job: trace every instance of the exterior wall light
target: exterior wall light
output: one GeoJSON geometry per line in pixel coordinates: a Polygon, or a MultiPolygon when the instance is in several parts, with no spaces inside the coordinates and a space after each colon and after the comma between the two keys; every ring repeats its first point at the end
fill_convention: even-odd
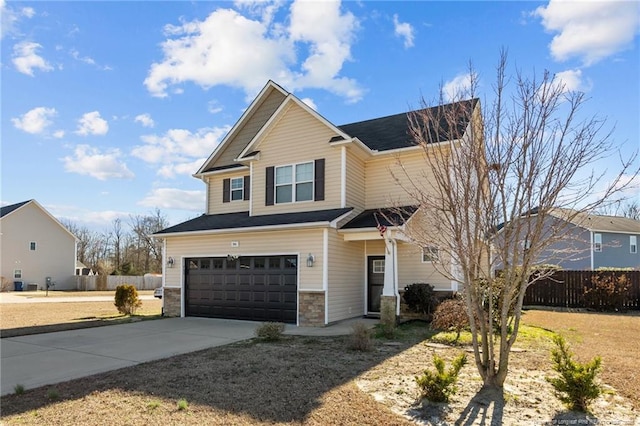
{"type": "Polygon", "coordinates": [[[306,260],[307,266],[308,267],[313,267],[313,266],[315,259],[314,257],[310,252],[306,260]]]}
{"type": "Polygon", "coordinates": [[[167,266],[168,264],[169,268],[173,268],[174,264],[174,260],[173,257],[169,257],[167,261],[167,266]]]}

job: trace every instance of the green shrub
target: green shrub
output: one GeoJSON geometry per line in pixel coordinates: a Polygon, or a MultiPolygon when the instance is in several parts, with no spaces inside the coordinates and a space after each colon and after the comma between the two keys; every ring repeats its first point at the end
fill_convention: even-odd
{"type": "Polygon", "coordinates": [[[624,309],[624,302],[628,299],[631,286],[631,282],[627,278],[626,274],[616,274],[615,271],[606,271],[596,274],[592,279],[592,287],[584,287],[584,298],[586,307],[602,311],[619,311],[624,309]]]}
{"type": "Polygon", "coordinates": [[[135,286],[126,284],[124,285],[120,285],[116,288],[115,299],[115,305],[120,313],[127,315],[133,315],[138,308],[141,307],[142,303],[138,296],[135,286]]]}
{"type": "Polygon", "coordinates": [[[448,299],[439,304],[434,313],[431,324],[431,328],[445,331],[452,330],[456,332],[456,342],[460,336],[460,332],[469,327],[469,322],[465,305],[463,300],[459,298],[448,299]]]}
{"type": "Polygon", "coordinates": [[[545,379],[554,387],[556,397],[566,404],[572,410],[586,412],[591,401],[596,399],[602,392],[601,386],[595,382],[596,376],[601,368],[601,357],[596,357],[586,364],[582,364],[573,360],[573,355],[563,337],[557,335],[553,337],[556,347],[551,352],[553,363],[553,369],[560,374],[560,377],[545,379]]]}
{"type": "Polygon", "coordinates": [[[183,411],[187,409],[188,407],[188,403],[186,399],[180,399],[177,403],[177,407],[179,411],[183,411]]]}
{"type": "Polygon", "coordinates": [[[435,309],[438,303],[434,290],[434,287],[429,284],[423,283],[415,283],[405,287],[403,295],[403,298],[409,309],[414,312],[430,315],[435,309]]]}
{"type": "Polygon", "coordinates": [[[17,395],[22,395],[25,391],[24,385],[20,384],[16,384],[14,387],[14,393],[17,395]]]}
{"type": "Polygon", "coordinates": [[[425,370],[423,375],[416,377],[416,381],[421,391],[421,398],[425,398],[433,402],[448,402],[450,397],[456,393],[457,389],[455,385],[460,371],[467,362],[467,357],[464,352],[454,359],[450,368],[445,372],[445,361],[435,353],[433,359],[436,372],[425,370]]]}
{"type": "Polygon", "coordinates": [[[285,324],[276,322],[265,322],[256,328],[255,334],[259,338],[265,341],[277,341],[281,339],[285,328],[285,324]]]}
{"type": "Polygon", "coordinates": [[[58,400],[60,397],[59,392],[54,388],[55,389],[50,389],[47,393],[47,399],[52,400],[50,401],[58,400]]]}
{"type": "Polygon", "coordinates": [[[356,322],[352,327],[352,332],[348,339],[348,347],[353,350],[362,351],[369,351],[373,349],[372,333],[371,329],[361,322],[356,322]]]}

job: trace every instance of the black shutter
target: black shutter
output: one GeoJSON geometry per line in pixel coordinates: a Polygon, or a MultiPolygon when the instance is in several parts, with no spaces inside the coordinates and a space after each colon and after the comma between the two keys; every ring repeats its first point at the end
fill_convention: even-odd
{"type": "Polygon", "coordinates": [[[223,180],[223,203],[227,203],[230,202],[230,178],[229,180],[228,178],[223,180]]]}
{"type": "Polygon", "coordinates": [[[248,175],[244,177],[244,200],[249,200],[250,198],[250,176],[248,175]]]}
{"type": "Polygon", "coordinates": [[[314,197],[314,201],[321,201],[325,199],[325,159],[317,159],[314,163],[314,197]]]}
{"type": "Polygon", "coordinates": [[[274,177],[274,167],[266,167],[266,188],[265,201],[265,205],[268,206],[274,205],[274,192],[275,188],[274,177]]]}

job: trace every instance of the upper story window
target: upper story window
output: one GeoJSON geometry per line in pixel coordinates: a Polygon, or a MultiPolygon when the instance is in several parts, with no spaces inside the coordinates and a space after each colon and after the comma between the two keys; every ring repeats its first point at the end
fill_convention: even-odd
{"type": "Polygon", "coordinates": [[[309,162],[286,166],[275,167],[275,204],[283,203],[307,201],[313,200],[314,172],[314,162],[309,162]]]}
{"type": "Polygon", "coordinates": [[[634,253],[633,254],[637,253],[637,236],[633,235],[631,236],[630,237],[630,253],[634,253]]]}
{"type": "Polygon", "coordinates": [[[22,270],[20,269],[15,269],[14,272],[14,279],[21,279],[22,277],[22,270]]]}
{"type": "Polygon", "coordinates": [[[35,241],[33,241],[29,243],[29,250],[32,251],[36,251],[37,245],[35,241]]]}
{"type": "Polygon", "coordinates": [[[244,180],[243,176],[238,178],[234,178],[230,180],[230,197],[231,201],[244,200],[244,180]]]}
{"type": "Polygon", "coordinates": [[[430,247],[423,247],[422,252],[422,261],[423,263],[432,262],[437,262],[439,258],[439,251],[437,247],[433,246],[428,246],[430,247]]]}
{"type": "Polygon", "coordinates": [[[595,233],[594,235],[594,239],[593,250],[596,252],[601,252],[602,250],[602,234],[598,233],[595,233]]]}
{"type": "Polygon", "coordinates": [[[223,196],[223,203],[227,203],[231,201],[243,201],[249,200],[250,186],[250,176],[243,176],[245,177],[229,178],[223,180],[223,186],[222,190],[223,196]]]}

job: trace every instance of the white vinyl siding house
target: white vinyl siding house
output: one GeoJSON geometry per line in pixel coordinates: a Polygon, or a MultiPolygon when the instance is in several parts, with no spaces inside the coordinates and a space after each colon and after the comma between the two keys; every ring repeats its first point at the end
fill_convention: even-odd
{"type": "MultiPolygon", "coordinates": [[[[411,203],[391,174],[400,172],[399,158],[410,176],[397,175],[402,182],[430,176],[425,169],[424,153],[407,138],[408,115],[402,114],[341,126],[335,125],[273,82],[269,82],[194,176],[203,180],[207,187],[206,213],[201,216],[158,232],[153,236],[164,239],[166,259],[174,259],[173,266],[164,261],[164,311],[166,315],[205,316],[241,319],[281,321],[303,325],[321,326],[344,319],[378,314],[383,287],[387,296],[397,297],[404,286],[417,282],[428,282],[439,290],[452,291],[457,288],[437,270],[433,262],[422,262],[422,249],[402,240],[402,228],[382,219],[389,229],[384,236],[376,229],[379,209],[411,203]],[[386,136],[370,129],[370,122],[387,129],[386,136]]],[[[476,109],[477,100],[460,102],[461,112],[476,109]]]]}

